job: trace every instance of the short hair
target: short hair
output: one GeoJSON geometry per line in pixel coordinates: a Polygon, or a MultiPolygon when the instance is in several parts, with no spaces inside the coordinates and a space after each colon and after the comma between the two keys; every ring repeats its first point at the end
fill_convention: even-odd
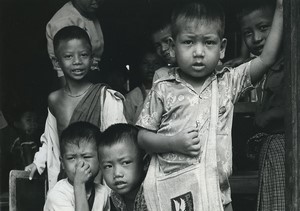
{"type": "Polygon", "coordinates": [[[223,8],[220,2],[216,0],[189,0],[185,1],[182,1],[182,3],[177,5],[172,14],[171,21],[171,25],[172,35],[175,39],[177,35],[179,30],[178,28],[177,21],[181,18],[185,19],[187,21],[201,20],[205,20],[208,22],[219,22],[220,27],[218,32],[221,39],[222,38],[223,38],[225,30],[225,13],[223,8]]]}
{"type": "Polygon", "coordinates": [[[68,40],[78,39],[87,41],[88,45],[92,48],[91,42],[88,34],[85,30],[77,26],[73,26],[68,26],[61,29],[56,33],[53,39],[54,52],[56,53],[57,49],[59,48],[59,44],[64,41],[70,41],[68,40]]]}
{"type": "Polygon", "coordinates": [[[130,124],[120,123],[109,126],[102,134],[98,145],[99,149],[100,148],[104,146],[112,146],[115,144],[123,142],[130,142],[134,144],[138,150],[138,153],[143,157],[145,153],[143,149],[142,150],[138,144],[137,138],[138,132],[138,128],[130,124]]]}
{"type": "Polygon", "coordinates": [[[239,2],[237,14],[237,20],[242,20],[240,19],[254,11],[259,10],[272,9],[270,10],[274,11],[276,6],[276,2],[273,0],[253,0],[249,1],[243,1],[239,2]]]}
{"type": "Polygon", "coordinates": [[[66,147],[67,144],[71,144],[79,146],[82,143],[95,143],[96,146],[98,146],[98,141],[101,135],[100,129],[96,126],[91,123],[87,122],[80,121],[71,124],[65,129],[62,131],[60,139],[60,149],[61,155],[64,155],[66,147]]]}

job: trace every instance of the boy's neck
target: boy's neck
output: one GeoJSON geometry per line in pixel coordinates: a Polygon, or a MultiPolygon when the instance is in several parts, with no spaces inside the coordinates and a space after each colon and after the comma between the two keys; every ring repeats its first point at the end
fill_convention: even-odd
{"type": "Polygon", "coordinates": [[[71,96],[76,96],[80,95],[84,93],[91,87],[92,83],[86,80],[82,81],[66,81],[66,83],[64,87],[62,88],[65,93],[71,96]]]}

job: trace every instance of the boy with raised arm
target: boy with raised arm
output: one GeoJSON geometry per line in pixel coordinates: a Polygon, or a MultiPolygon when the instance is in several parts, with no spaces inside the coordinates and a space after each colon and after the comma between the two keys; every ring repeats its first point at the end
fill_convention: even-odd
{"type": "Polygon", "coordinates": [[[174,47],[178,68],[173,68],[172,74],[157,81],[147,98],[137,124],[141,129],[138,136],[139,144],[146,150],[152,154],[152,160],[144,184],[145,199],[150,210],[177,210],[181,209],[202,211],[232,210],[231,205],[230,189],[228,179],[232,170],[231,130],[232,126],[233,106],[243,91],[251,87],[259,81],[267,70],[276,61],[281,42],[283,20],[282,1],[278,0],[270,33],[263,50],[260,56],[247,63],[241,65],[235,68],[217,68],[218,61],[224,57],[226,45],[226,40],[223,36],[224,32],[224,12],[217,2],[204,0],[202,1],[189,1],[175,10],[172,16],[172,35],[174,42],[174,47]]]}

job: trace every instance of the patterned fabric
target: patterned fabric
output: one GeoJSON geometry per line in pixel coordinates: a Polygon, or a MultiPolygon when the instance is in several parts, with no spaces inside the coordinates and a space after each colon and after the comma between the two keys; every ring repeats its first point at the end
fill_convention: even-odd
{"type": "MultiPolygon", "coordinates": [[[[217,129],[217,155],[220,185],[224,193],[229,189],[228,177],[231,173],[232,165],[231,134],[233,111],[233,105],[238,99],[241,93],[252,86],[249,71],[250,62],[249,62],[235,68],[224,68],[216,73],[211,75],[205,82],[199,95],[192,86],[181,79],[178,73],[178,68],[173,68],[169,75],[161,78],[157,82],[153,87],[148,95],[141,113],[137,122],[138,126],[164,135],[171,136],[176,134],[186,128],[198,125],[200,140],[205,140],[208,135],[210,120],[211,92],[212,81],[216,79],[218,83],[219,115],[217,129]]],[[[170,153],[158,154],[160,165],[164,173],[174,172],[200,161],[201,153],[199,157],[190,157],[180,154],[170,153]]],[[[230,194],[226,192],[225,202],[230,203],[230,194]]]]}
{"type": "Polygon", "coordinates": [[[285,211],[285,137],[282,133],[268,136],[263,145],[261,150],[259,164],[259,187],[257,207],[257,211],[285,211]]]}
{"type": "MultiPolygon", "coordinates": [[[[121,196],[117,193],[113,191],[111,194],[110,198],[112,203],[111,208],[112,211],[114,210],[119,211],[127,211],[126,205],[124,201],[121,196]]],[[[143,191],[143,187],[142,184],[137,194],[134,202],[134,206],[133,211],[148,211],[144,196],[143,191]]]]}
{"type": "Polygon", "coordinates": [[[144,86],[140,86],[142,87],[137,87],[131,91],[126,95],[124,104],[125,114],[126,118],[128,123],[133,124],[135,124],[140,113],[143,107],[144,101],[145,98],[148,93],[151,90],[146,90],[144,86]]]}

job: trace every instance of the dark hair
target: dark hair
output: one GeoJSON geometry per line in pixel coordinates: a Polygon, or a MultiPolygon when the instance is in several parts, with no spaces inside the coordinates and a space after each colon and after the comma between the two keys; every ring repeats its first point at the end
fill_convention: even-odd
{"type": "Polygon", "coordinates": [[[59,44],[63,41],[68,41],[73,39],[77,39],[86,40],[90,47],[92,48],[91,42],[88,34],[85,30],[77,26],[68,26],[59,30],[55,35],[53,39],[53,43],[55,54],[57,50],[59,46],[59,44]]]}
{"type": "Polygon", "coordinates": [[[60,151],[62,156],[65,152],[65,148],[67,144],[73,144],[79,146],[80,144],[85,142],[90,143],[95,143],[97,147],[97,145],[101,134],[100,129],[96,126],[88,122],[84,122],[81,121],[70,124],[66,129],[65,128],[62,132],[60,139],[60,151]]]}
{"type": "Polygon", "coordinates": [[[143,156],[146,153],[139,146],[137,140],[138,129],[134,126],[129,124],[122,123],[118,123],[110,126],[102,133],[99,143],[99,148],[103,147],[104,146],[111,146],[117,143],[124,142],[130,142],[134,144],[137,148],[139,153],[143,156]]]}
{"type": "Polygon", "coordinates": [[[237,13],[237,19],[238,21],[245,16],[256,10],[261,10],[270,9],[273,11],[274,11],[276,6],[276,2],[273,0],[253,0],[249,1],[243,1],[239,2],[239,5],[237,5],[238,10],[237,13]]]}
{"type": "Polygon", "coordinates": [[[187,21],[193,21],[196,19],[201,20],[205,20],[208,22],[219,22],[220,27],[219,30],[219,35],[221,39],[224,35],[225,27],[225,13],[223,8],[220,2],[216,0],[189,0],[185,1],[181,2],[183,3],[177,5],[172,14],[171,21],[171,25],[172,35],[174,39],[178,33],[178,27],[177,23],[178,19],[182,18],[186,20],[187,21]]]}

